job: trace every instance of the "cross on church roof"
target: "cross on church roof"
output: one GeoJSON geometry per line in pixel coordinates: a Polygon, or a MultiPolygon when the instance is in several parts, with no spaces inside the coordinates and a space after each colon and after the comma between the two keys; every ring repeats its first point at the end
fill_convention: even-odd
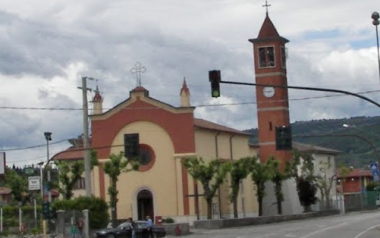
{"type": "Polygon", "coordinates": [[[139,87],[141,87],[141,73],[142,73],[146,72],[146,68],[142,66],[140,62],[137,62],[134,67],[130,70],[132,74],[135,74],[136,75],[137,85],[139,87]]]}
{"type": "Polygon", "coordinates": [[[268,16],[268,7],[272,6],[266,2],[268,1],[266,0],[265,3],[266,4],[261,6],[264,7],[266,7],[266,13],[268,16]]]}

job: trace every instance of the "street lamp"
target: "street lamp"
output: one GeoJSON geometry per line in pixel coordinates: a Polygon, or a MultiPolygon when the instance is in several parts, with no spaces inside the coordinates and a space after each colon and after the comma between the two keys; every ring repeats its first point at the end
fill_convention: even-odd
{"type": "MultiPolygon", "coordinates": [[[[49,141],[53,140],[52,139],[51,137],[52,133],[50,132],[44,132],[44,134],[47,144],[47,162],[46,166],[49,166],[49,141]]],[[[51,172],[49,168],[48,169],[47,174],[47,178],[48,184],[47,182],[48,197],[48,201],[51,203],[52,200],[50,186],[51,176],[51,172]]]]}
{"type": "MultiPolygon", "coordinates": [[[[365,134],[369,134],[373,136],[378,138],[380,137],[379,135],[372,132],[368,130],[369,131],[361,129],[359,129],[361,128],[354,125],[344,124],[342,126],[346,128],[352,128],[359,131],[363,132],[365,134]]],[[[376,124],[371,124],[374,125],[376,124]]]]}
{"type": "Polygon", "coordinates": [[[379,43],[378,26],[380,24],[379,17],[379,13],[375,11],[374,13],[373,11],[371,18],[372,16],[373,21],[372,22],[376,29],[376,33],[377,47],[378,60],[379,74],[379,81],[380,79],[380,58],[379,43]]]}

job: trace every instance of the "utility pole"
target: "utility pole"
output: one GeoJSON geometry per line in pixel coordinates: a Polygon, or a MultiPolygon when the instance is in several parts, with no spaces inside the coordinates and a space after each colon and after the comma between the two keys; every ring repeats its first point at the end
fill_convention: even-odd
{"type": "Polygon", "coordinates": [[[44,132],[45,140],[46,138],[47,152],[47,163],[45,167],[47,167],[48,171],[47,172],[47,181],[48,199],[49,203],[53,202],[52,201],[51,188],[51,169],[49,164],[50,160],[49,151],[49,141],[51,141],[52,137],[51,138],[52,133],[50,132],[44,132]]]}
{"type": "Polygon", "coordinates": [[[82,87],[77,88],[82,89],[83,103],[83,136],[84,156],[85,178],[85,186],[86,196],[89,197],[92,195],[91,178],[91,169],[89,144],[89,140],[88,135],[89,135],[88,126],[88,110],[87,91],[88,91],[92,90],[87,88],[87,79],[93,80],[93,78],[86,77],[82,77],[82,87]]]}

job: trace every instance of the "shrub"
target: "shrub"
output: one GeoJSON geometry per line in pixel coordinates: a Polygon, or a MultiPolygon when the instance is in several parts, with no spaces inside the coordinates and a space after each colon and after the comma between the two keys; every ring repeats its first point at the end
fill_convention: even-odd
{"type": "Polygon", "coordinates": [[[162,222],[165,223],[174,223],[174,219],[173,219],[169,217],[170,218],[166,218],[162,219],[162,222]]]}
{"type": "Polygon", "coordinates": [[[81,211],[87,209],[89,210],[89,225],[91,229],[98,229],[106,227],[109,222],[108,204],[102,199],[93,196],[91,197],[85,197],[81,196],[70,200],[62,200],[54,202],[52,206],[53,210],[57,211],[60,210],[68,211],[71,210],[76,210],[81,211]]]}
{"type": "Polygon", "coordinates": [[[378,182],[369,182],[366,187],[366,190],[369,191],[375,191],[375,188],[380,186],[380,183],[378,182]]]}

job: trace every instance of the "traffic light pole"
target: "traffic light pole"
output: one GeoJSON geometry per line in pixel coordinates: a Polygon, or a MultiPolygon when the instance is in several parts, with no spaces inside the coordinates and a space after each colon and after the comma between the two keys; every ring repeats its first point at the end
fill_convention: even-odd
{"type": "Polygon", "coordinates": [[[252,86],[269,87],[286,88],[304,90],[315,91],[332,92],[350,95],[353,96],[360,98],[373,104],[380,108],[380,104],[379,104],[372,100],[368,98],[358,94],[347,91],[341,90],[324,88],[310,87],[291,86],[285,85],[260,84],[250,83],[237,82],[227,81],[219,81],[219,83],[231,84],[242,85],[252,86]]]}

